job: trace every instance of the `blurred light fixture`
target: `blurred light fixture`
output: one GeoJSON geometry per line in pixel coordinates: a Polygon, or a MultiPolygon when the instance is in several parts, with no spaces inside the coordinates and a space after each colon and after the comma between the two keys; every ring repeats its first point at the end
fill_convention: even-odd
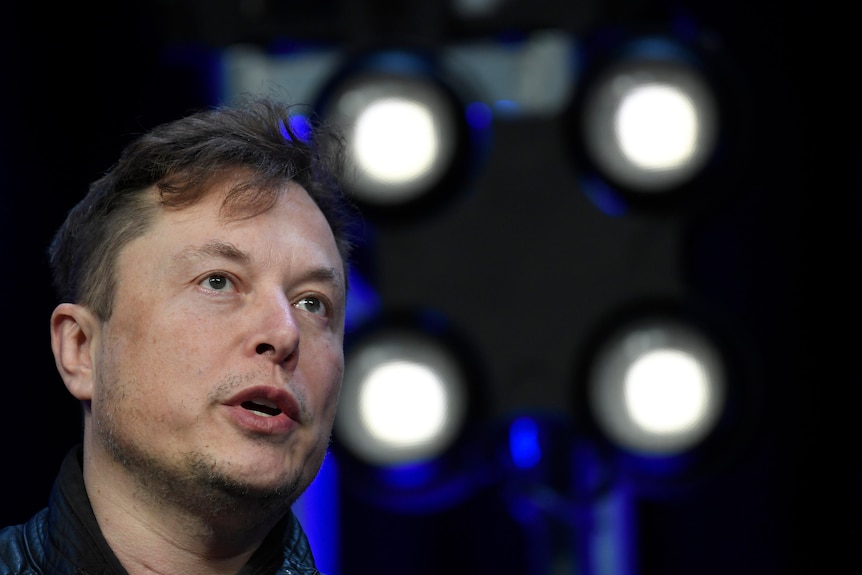
{"type": "Polygon", "coordinates": [[[727,370],[720,350],[708,334],[695,325],[669,316],[656,316],[637,320],[623,326],[606,338],[593,359],[588,382],[588,403],[597,425],[609,440],[624,451],[640,455],[661,457],[680,455],[692,450],[714,431],[726,407],[727,387],[727,370]]]}
{"type": "Polygon", "coordinates": [[[629,201],[643,205],[667,205],[666,200],[676,198],[683,193],[705,194],[705,183],[711,171],[722,159],[722,146],[727,144],[739,111],[732,108],[723,69],[699,51],[669,36],[656,35],[636,38],[596,56],[585,68],[580,90],[573,101],[571,110],[572,138],[581,170],[588,180],[597,175],[629,201]]]}
{"type": "Polygon", "coordinates": [[[625,62],[606,72],[600,83],[592,88],[585,110],[585,146],[595,162],[610,179],[643,193],[663,192],[684,183],[705,165],[714,149],[717,125],[717,108],[713,97],[698,71],[678,64],[646,62],[625,62]]]}
{"type": "Polygon", "coordinates": [[[381,330],[366,337],[351,347],[347,355],[340,406],[335,426],[335,437],[355,456],[371,465],[393,466],[419,463],[433,459],[447,450],[461,431],[466,419],[468,404],[468,384],[467,377],[458,359],[447,349],[446,345],[429,334],[405,329],[381,330]]]}
{"type": "Polygon", "coordinates": [[[324,118],[340,127],[346,139],[349,170],[347,189],[364,208],[370,218],[386,213],[404,213],[413,208],[424,210],[431,204],[451,195],[459,189],[471,161],[471,131],[467,116],[467,105],[463,102],[459,91],[433,54],[405,49],[382,49],[351,58],[321,91],[318,108],[324,118]]]}

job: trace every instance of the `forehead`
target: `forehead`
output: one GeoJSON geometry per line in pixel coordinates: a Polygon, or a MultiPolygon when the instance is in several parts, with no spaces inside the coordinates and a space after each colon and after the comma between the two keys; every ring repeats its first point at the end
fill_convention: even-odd
{"type": "Polygon", "coordinates": [[[150,244],[152,250],[165,250],[175,253],[197,245],[206,245],[216,241],[225,240],[249,250],[266,251],[271,256],[275,256],[292,246],[291,254],[303,253],[309,258],[315,258],[330,265],[344,267],[333,232],[323,213],[301,185],[290,181],[270,195],[271,199],[262,203],[254,196],[239,196],[239,203],[226,204],[225,200],[236,181],[225,181],[215,185],[195,203],[182,206],[162,206],[158,208],[151,229],[137,243],[150,244]],[[241,203],[247,197],[251,203],[241,203]]]}

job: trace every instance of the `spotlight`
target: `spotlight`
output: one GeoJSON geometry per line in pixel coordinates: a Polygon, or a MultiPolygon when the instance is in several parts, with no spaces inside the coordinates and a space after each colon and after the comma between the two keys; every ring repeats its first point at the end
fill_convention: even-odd
{"type": "Polygon", "coordinates": [[[625,62],[609,70],[599,84],[592,88],[585,107],[585,144],[589,154],[610,179],[643,193],[660,193],[684,183],[705,165],[714,150],[716,136],[717,112],[716,103],[699,72],[678,64],[625,62]]]}
{"type": "Polygon", "coordinates": [[[467,377],[457,358],[449,351],[444,343],[425,333],[403,329],[391,329],[370,335],[352,346],[347,355],[340,407],[335,426],[337,439],[356,456],[372,465],[392,466],[418,463],[434,459],[447,450],[461,430],[466,417],[468,400],[467,377]]]}
{"type": "Polygon", "coordinates": [[[582,172],[588,181],[593,174],[598,175],[630,202],[641,205],[663,205],[683,194],[704,193],[705,183],[716,165],[722,161],[723,152],[732,136],[733,126],[741,119],[727,88],[723,67],[709,59],[701,52],[670,37],[644,36],[627,42],[590,62],[570,111],[571,135],[582,172]]]}
{"type": "Polygon", "coordinates": [[[374,51],[351,59],[322,90],[318,105],[321,115],[341,128],[347,143],[347,160],[352,172],[348,177],[347,188],[371,218],[397,212],[402,215],[410,209],[425,210],[429,205],[456,191],[469,163],[470,149],[470,130],[464,106],[453,83],[441,69],[433,55],[404,49],[374,51]]]}
{"type": "Polygon", "coordinates": [[[696,324],[668,315],[655,315],[633,320],[620,326],[603,340],[591,362],[587,384],[587,403],[596,425],[609,441],[625,452],[648,457],[668,457],[684,454],[695,449],[715,430],[727,407],[728,370],[721,350],[710,334],[696,324]]]}

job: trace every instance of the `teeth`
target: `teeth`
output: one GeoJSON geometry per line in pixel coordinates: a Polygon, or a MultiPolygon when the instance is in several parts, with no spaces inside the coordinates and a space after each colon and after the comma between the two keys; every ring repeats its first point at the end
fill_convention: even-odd
{"type": "Polygon", "coordinates": [[[252,401],[247,401],[242,403],[242,407],[251,411],[253,411],[264,417],[270,417],[278,415],[282,412],[281,411],[276,404],[266,399],[259,398],[252,401]]]}

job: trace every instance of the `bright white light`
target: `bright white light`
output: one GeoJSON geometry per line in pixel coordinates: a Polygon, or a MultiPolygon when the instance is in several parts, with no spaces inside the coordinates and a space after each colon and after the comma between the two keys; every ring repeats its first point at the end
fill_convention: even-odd
{"type": "Polygon", "coordinates": [[[408,361],[394,361],[378,366],[368,374],[360,393],[359,409],[362,420],[372,436],[382,442],[403,446],[426,442],[438,435],[445,424],[447,415],[447,399],[444,385],[437,373],[428,366],[408,361]]]}
{"type": "Polygon", "coordinates": [[[633,421],[647,432],[661,434],[679,433],[694,426],[704,415],[709,399],[709,391],[705,373],[697,359],[690,354],[677,350],[667,349],[650,352],[636,359],[629,369],[624,386],[625,405],[633,421]]]}
{"type": "Polygon", "coordinates": [[[585,146],[597,168],[615,182],[628,187],[633,191],[648,193],[663,192],[675,188],[693,177],[709,162],[718,140],[718,103],[709,84],[699,70],[681,61],[662,61],[628,59],[614,64],[588,88],[583,114],[585,146]]]}
{"type": "Polygon", "coordinates": [[[621,328],[606,340],[596,355],[590,377],[590,403],[597,423],[609,439],[624,449],[651,454],[666,454],[681,453],[694,446],[712,432],[722,414],[725,402],[725,368],[722,355],[705,333],[692,326],[670,319],[656,318],[639,320],[621,328]]]}
{"type": "Polygon", "coordinates": [[[439,455],[449,447],[461,430],[467,411],[467,381],[460,363],[443,342],[421,332],[400,329],[376,333],[353,345],[345,358],[345,370],[340,401],[335,423],[335,435],[340,443],[366,462],[386,465],[426,461],[439,455]]]}
{"type": "Polygon", "coordinates": [[[356,163],[370,177],[387,184],[396,184],[415,179],[430,169],[438,153],[439,142],[432,111],[418,102],[396,97],[375,100],[362,111],[356,121],[352,145],[356,163]]]}
{"type": "Polygon", "coordinates": [[[387,208],[407,204],[438,190],[438,185],[452,167],[459,149],[458,127],[465,119],[449,94],[434,78],[394,74],[360,73],[352,75],[334,94],[330,103],[325,106],[325,115],[342,129],[347,145],[347,167],[350,172],[346,181],[348,192],[368,204],[387,208]]]}
{"type": "Polygon", "coordinates": [[[615,122],[615,130],[623,154],[636,165],[646,170],[663,170],[676,168],[688,162],[694,153],[698,142],[699,122],[694,104],[685,92],[673,85],[655,83],[637,86],[625,95],[620,103],[615,122]]]}

